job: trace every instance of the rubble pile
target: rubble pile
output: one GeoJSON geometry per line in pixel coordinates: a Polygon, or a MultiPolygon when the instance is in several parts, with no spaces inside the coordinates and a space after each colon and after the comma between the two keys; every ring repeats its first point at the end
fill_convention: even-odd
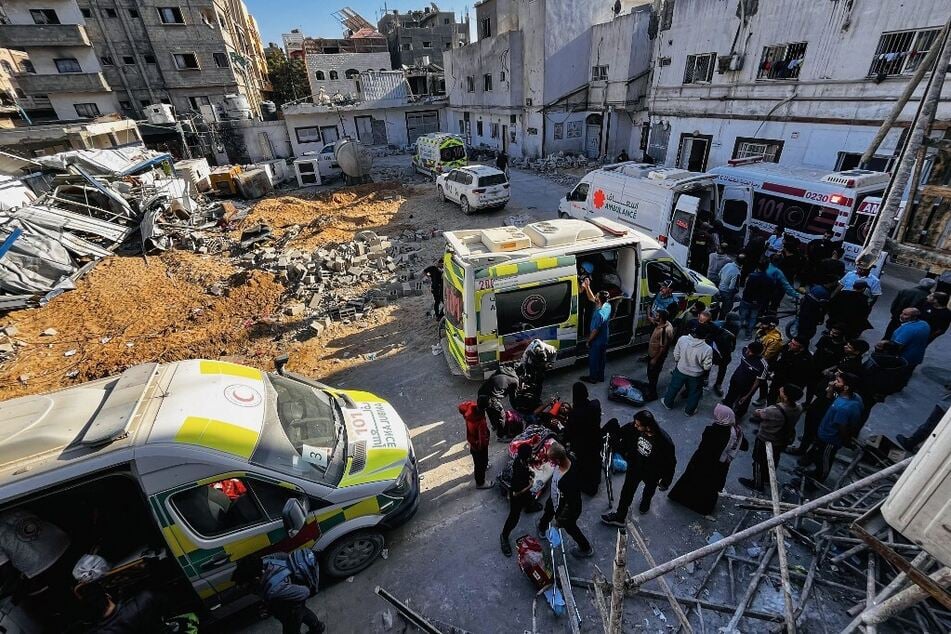
{"type": "Polygon", "coordinates": [[[509,162],[510,167],[534,171],[560,184],[567,185],[573,185],[578,179],[579,174],[565,174],[564,170],[588,170],[597,168],[605,164],[603,159],[593,160],[580,155],[572,155],[561,152],[555,154],[550,154],[544,158],[538,159],[512,157],[509,162]]]}

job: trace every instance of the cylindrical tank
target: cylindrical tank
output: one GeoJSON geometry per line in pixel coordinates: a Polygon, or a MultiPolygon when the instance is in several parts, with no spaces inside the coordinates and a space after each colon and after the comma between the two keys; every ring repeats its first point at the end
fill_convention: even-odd
{"type": "Polygon", "coordinates": [[[247,97],[241,94],[230,94],[223,97],[224,107],[226,117],[230,119],[250,119],[252,116],[252,111],[247,97]]]}
{"type": "Polygon", "coordinates": [[[369,175],[370,170],[372,166],[372,155],[368,147],[352,139],[344,139],[337,142],[335,149],[335,158],[342,171],[348,176],[352,178],[362,178],[369,175]]]}
{"type": "Polygon", "coordinates": [[[264,119],[269,121],[276,120],[277,116],[277,108],[276,104],[272,101],[267,100],[261,102],[262,115],[264,119]]]}

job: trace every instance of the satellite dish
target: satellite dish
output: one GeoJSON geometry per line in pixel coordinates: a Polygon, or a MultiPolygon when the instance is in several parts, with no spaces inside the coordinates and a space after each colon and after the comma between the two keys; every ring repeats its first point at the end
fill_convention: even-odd
{"type": "Polygon", "coordinates": [[[335,149],[335,158],[338,164],[345,175],[352,179],[364,179],[369,175],[373,160],[372,155],[368,147],[352,139],[344,139],[337,143],[335,149]]]}

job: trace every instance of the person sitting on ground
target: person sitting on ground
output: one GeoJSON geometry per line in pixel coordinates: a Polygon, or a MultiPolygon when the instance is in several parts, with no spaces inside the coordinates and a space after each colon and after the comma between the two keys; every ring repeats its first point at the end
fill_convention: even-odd
{"type": "Polygon", "coordinates": [[[767,449],[766,442],[771,442],[774,462],[777,470],[781,453],[795,439],[797,422],[803,410],[798,403],[803,396],[803,390],[797,385],[786,383],[777,390],[778,399],[775,405],[755,410],[750,422],[758,422],[760,426],[754,446],[753,455],[753,478],[739,478],[739,482],[748,488],[762,493],[769,484],[769,474],[766,453],[767,449]]]}
{"type": "Polygon", "coordinates": [[[885,331],[883,339],[887,340],[891,339],[893,333],[901,324],[900,315],[905,308],[918,307],[925,302],[931,293],[936,283],[934,279],[925,277],[921,279],[916,286],[904,289],[899,292],[894,299],[890,307],[891,318],[885,331]]]}
{"type": "Polygon", "coordinates": [[[667,410],[672,408],[675,399],[683,387],[687,387],[687,400],[684,411],[687,416],[691,416],[695,414],[702,396],[702,385],[706,374],[712,366],[713,360],[713,350],[706,342],[709,332],[709,324],[700,324],[692,332],[678,340],[674,348],[673,356],[676,363],[664,396],[661,402],[667,410]]]}
{"type": "Polygon", "coordinates": [[[928,323],[931,330],[929,340],[929,344],[937,338],[947,332],[951,323],[951,311],[948,307],[949,295],[945,292],[936,291],[930,294],[923,303],[918,306],[920,313],[920,319],[928,323]]]}
{"type": "MultiPolygon", "coordinates": [[[[863,407],[862,398],[855,392],[859,379],[856,375],[839,372],[828,387],[828,396],[832,402],[819,425],[817,439],[800,462],[801,467],[815,466],[813,470],[799,469],[800,473],[820,483],[826,480],[834,463],[835,455],[839,449],[852,441],[859,430],[863,407]]],[[[795,480],[790,483],[797,489],[802,482],[795,480]]]]}
{"type": "Polygon", "coordinates": [[[620,426],[617,419],[611,419],[602,430],[602,434],[608,436],[611,450],[618,453],[628,462],[624,482],[615,511],[601,515],[601,521],[608,525],[625,528],[629,509],[639,485],[644,483],[639,510],[642,515],[649,512],[653,495],[658,488],[663,491],[670,485],[676,468],[676,452],[671,438],[659,425],[651,412],[645,409],[635,414],[631,423],[620,426]]]}

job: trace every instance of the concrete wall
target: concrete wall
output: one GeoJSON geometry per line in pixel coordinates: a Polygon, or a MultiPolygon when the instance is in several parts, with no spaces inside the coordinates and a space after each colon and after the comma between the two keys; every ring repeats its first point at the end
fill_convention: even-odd
{"type": "Polygon", "coordinates": [[[523,66],[522,31],[510,31],[449,52],[445,57],[445,71],[447,93],[452,104],[475,109],[498,107],[520,109],[524,103],[522,78],[523,66]],[[483,75],[490,72],[493,77],[493,91],[485,92],[483,75]],[[473,78],[474,92],[467,92],[467,77],[473,78]],[[503,70],[505,74],[505,81],[501,81],[503,70]]]}
{"type": "Polygon", "coordinates": [[[5,0],[4,5],[4,11],[12,24],[35,24],[29,9],[50,9],[55,10],[61,24],[85,24],[84,19],[75,0],[44,0],[40,2],[33,0],[5,0]]]}
{"type": "Polygon", "coordinates": [[[361,72],[370,71],[390,70],[391,66],[390,54],[386,52],[373,53],[306,54],[305,61],[308,78],[312,93],[317,95],[322,87],[327,95],[331,96],[338,92],[344,95],[351,93],[357,94],[357,80],[346,80],[346,71],[352,69],[361,72]],[[322,71],[326,79],[322,81],[316,79],[316,71],[322,71]],[[337,80],[330,80],[330,71],[335,71],[339,74],[337,80]]]}
{"type": "Polygon", "coordinates": [[[98,107],[101,114],[113,113],[118,111],[118,104],[114,93],[63,93],[49,93],[50,104],[55,113],[58,120],[68,121],[80,119],[73,104],[81,103],[95,103],[98,107]]]}
{"type": "Polygon", "coordinates": [[[624,108],[637,107],[637,100],[645,98],[648,85],[648,75],[651,65],[651,42],[648,35],[651,11],[649,5],[643,5],[610,21],[593,25],[589,58],[588,76],[591,80],[593,66],[607,66],[608,74],[606,81],[591,81],[589,91],[589,105],[592,109],[613,106],[624,108]],[[643,77],[635,82],[631,79],[639,76],[643,77]]]}
{"type": "MultiPolygon", "coordinates": [[[[693,0],[677,0],[671,29],[662,31],[655,41],[655,65],[649,105],[653,123],[666,122],[672,126],[666,164],[675,164],[681,133],[714,135],[707,168],[729,161],[737,137],[748,136],[785,141],[779,163],[834,168],[839,151],[862,151],[904,87],[907,76],[888,77],[880,82],[868,75],[882,32],[941,26],[951,14],[951,4],[937,0],[906,0],[898,11],[883,3],[833,3],[790,0],[784,3],[760,1],[758,11],[739,32],[737,52],[746,56],[743,70],[714,74],[711,83],[682,84],[688,54],[715,52],[719,55],[727,55],[741,22],[732,9],[726,11],[722,4],[693,0]],[[765,46],[806,41],[807,45],[798,79],[757,80],[765,46]]],[[[937,128],[944,128],[951,117],[951,84],[946,82],[937,117],[937,128]]],[[[923,85],[899,118],[901,122],[912,120],[923,85]]],[[[892,139],[883,151],[895,147],[892,139]]]]}
{"type": "Polygon", "coordinates": [[[378,23],[379,31],[386,36],[394,68],[398,68],[402,65],[412,66],[423,64],[423,57],[429,57],[431,63],[442,65],[444,52],[469,43],[469,25],[468,21],[456,22],[455,13],[445,11],[424,13],[420,11],[414,11],[403,14],[394,11],[383,16],[378,23]],[[401,26],[408,21],[420,26],[401,26]],[[428,48],[424,46],[425,42],[431,44],[428,48]]]}
{"type": "Polygon", "coordinates": [[[225,134],[230,134],[241,138],[239,145],[243,144],[244,156],[227,156],[225,161],[220,160],[219,164],[231,162],[251,162],[255,163],[276,158],[286,158],[294,156],[294,150],[289,139],[287,126],[284,121],[259,121],[246,120],[224,122],[219,125],[219,129],[225,134]],[[270,147],[270,157],[265,150],[270,147]],[[261,137],[267,137],[266,141],[261,137]]]}

